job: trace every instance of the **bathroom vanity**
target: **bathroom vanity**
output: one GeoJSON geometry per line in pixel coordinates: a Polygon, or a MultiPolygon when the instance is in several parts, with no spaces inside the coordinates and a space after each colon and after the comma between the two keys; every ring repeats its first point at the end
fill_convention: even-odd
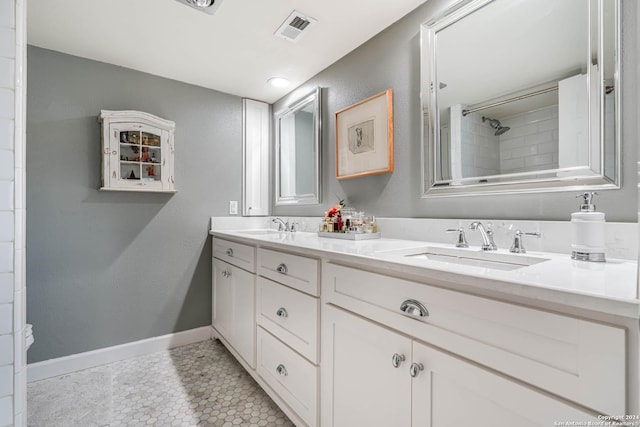
{"type": "Polygon", "coordinates": [[[296,425],[323,426],[429,426],[454,425],[495,426],[547,426],[569,421],[598,423],[617,415],[630,425],[640,425],[638,381],[640,303],[636,297],[636,263],[616,260],[600,264],[573,261],[566,255],[546,253],[512,254],[502,249],[488,256],[475,247],[459,250],[452,245],[403,240],[338,241],[316,237],[316,233],[288,233],[262,229],[258,230],[213,231],[213,327],[218,337],[296,425]]]}

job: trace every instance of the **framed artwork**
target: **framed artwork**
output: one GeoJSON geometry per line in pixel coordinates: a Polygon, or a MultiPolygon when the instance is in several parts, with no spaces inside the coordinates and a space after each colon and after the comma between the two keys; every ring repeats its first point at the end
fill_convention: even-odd
{"type": "Polygon", "coordinates": [[[336,179],[340,180],[389,173],[393,172],[393,119],[392,88],[387,90],[337,112],[336,113],[336,179]]]}

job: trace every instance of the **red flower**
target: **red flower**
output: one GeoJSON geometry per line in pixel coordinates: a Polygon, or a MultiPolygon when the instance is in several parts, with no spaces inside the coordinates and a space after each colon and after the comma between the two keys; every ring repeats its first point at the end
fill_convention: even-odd
{"type": "Polygon", "coordinates": [[[340,204],[338,205],[337,205],[328,210],[325,214],[325,218],[332,218],[338,215],[342,207],[340,204]]]}

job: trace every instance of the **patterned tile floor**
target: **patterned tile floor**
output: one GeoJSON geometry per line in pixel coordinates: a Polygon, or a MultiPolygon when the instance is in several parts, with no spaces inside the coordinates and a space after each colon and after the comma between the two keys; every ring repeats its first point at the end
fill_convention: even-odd
{"type": "Polygon", "coordinates": [[[219,341],[209,340],[58,377],[28,384],[28,426],[64,427],[79,426],[238,426],[294,426],[288,419],[219,341]]]}

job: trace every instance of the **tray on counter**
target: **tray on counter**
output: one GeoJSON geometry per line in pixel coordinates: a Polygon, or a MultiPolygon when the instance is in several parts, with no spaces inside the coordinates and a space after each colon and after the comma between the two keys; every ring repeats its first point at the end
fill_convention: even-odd
{"type": "Polygon", "coordinates": [[[373,233],[349,233],[327,232],[318,232],[318,237],[323,237],[339,239],[348,240],[366,240],[377,239],[381,238],[381,232],[373,233]]]}

